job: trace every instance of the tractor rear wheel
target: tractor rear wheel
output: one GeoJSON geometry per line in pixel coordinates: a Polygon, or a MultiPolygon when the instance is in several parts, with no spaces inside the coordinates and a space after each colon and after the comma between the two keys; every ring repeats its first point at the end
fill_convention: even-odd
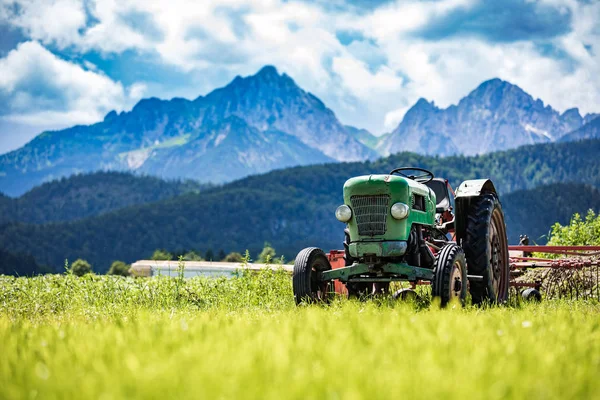
{"type": "Polygon", "coordinates": [[[478,198],[470,209],[467,217],[466,236],[462,243],[466,257],[469,275],[483,276],[483,280],[474,280],[470,282],[470,291],[474,305],[486,302],[493,303],[503,303],[508,300],[510,271],[505,221],[500,202],[496,194],[492,193],[484,193],[478,198]]]}
{"type": "Polygon", "coordinates": [[[329,300],[330,288],[330,282],[323,282],[320,278],[320,273],[332,268],[325,254],[321,249],[313,247],[308,247],[299,252],[295,260],[293,272],[293,289],[295,300],[297,305],[303,302],[309,303],[318,302],[326,302],[329,300]]]}
{"type": "Polygon", "coordinates": [[[441,299],[441,306],[444,307],[453,300],[459,300],[464,304],[467,292],[467,268],[465,256],[463,249],[455,244],[448,244],[442,248],[437,257],[434,272],[434,278],[432,282],[432,297],[441,299]]]}

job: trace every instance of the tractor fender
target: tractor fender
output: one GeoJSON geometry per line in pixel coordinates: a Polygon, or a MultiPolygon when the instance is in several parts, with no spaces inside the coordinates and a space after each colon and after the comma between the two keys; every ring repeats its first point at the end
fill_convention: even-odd
{"type": "Polygon", "coordinates": [[[468,180],[461,183],[455,194],[455,198],[466,197],[474,197],[478,196],[483,192],[488,192],[497,193],[493,183],[490,179],[478,179],[476,180],[468,180]]]}
{"type": "Polygon", "coordinates": [[[466,233],[467,218],[471,204],[481,195],[484,193],[493,193],[497,195],[497,192],[493,183],[490,179],[478,179],[476,180],[468,180],[461,183],[455,194],[455,220],[456,242],[461,245],[461,240],[465,237],[466,233]]]}

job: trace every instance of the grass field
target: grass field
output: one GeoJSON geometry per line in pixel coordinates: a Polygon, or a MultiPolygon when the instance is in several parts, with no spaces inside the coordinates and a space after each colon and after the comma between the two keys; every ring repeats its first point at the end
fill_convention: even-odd
{"type": "Polygon", "coordinates": [[[281,272],[266,272],[230,280],[179,279],[175,278],[134,279],[104,276],[50,276],[27,278],[0,277],[0,399],[37,398],[41,399],[186,398],[319,398],[338,399],[383,398],[430,399],[452,398],[487,399],[527,398],[542,399],[600,399],[600,305],[581,302],[555,302],[488,309],[460,308],[445,309],[394,303],[388,300],[364,302],[339,300],[328,306],[294,307],[288,276],[281,272]]]}

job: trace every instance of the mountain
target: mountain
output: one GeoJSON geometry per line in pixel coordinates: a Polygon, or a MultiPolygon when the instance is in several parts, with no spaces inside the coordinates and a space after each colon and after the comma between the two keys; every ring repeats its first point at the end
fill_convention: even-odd
{"type": "Polygon", "coordinates": [[[309,147],[296,137],[280,131],[272,130],[261,131],[249,125],[243,120],[234,116],[230,116],[216,122],[207,122],[201,129],[203,133],[200,137],[184,146],[175,146],[156,153],[147,159],[139,170],[149,174],[166,178],[179,178],[182,174],[204,181],[225,182],[241,178],[250,174],[265,172],[275,169],[299,165],[331,162],[335,161],[314,148],[309,147]]]}
{"type": "Polygon", "coordinates": [[[378,138],[365,130],[342,125],[333,112],[316,97],[302,89],[287,74],[279,74],[273,66],[266,66],[253,76],[236,78],[226,86],[192,100],[177,98],[166,100],[151,98],[142,100],[129,112],[109,112],[102,122],[87,126],[77,126],[60,131],[44,132],[20,149],[0,156],[0,191],[12,196],[18,196],[40,183],[76,173],[102,170],[131,171],[166,178],[188,178],[203,182],[227,182],[276,169],[338,161],[360,161],[405,151],[429,155],[445,156],[458,154],[473,155],[514,148],[520,145],[572,140],[596,136],[598,121],[594,122],[597,114],[582,116],[576,108],[559,113],[514,85],[499,79],[485,81],[456,105],[443,109],[422,98],[406,114],[395,130],[378,138]]]}
{"type": "Polygon", "coordinates": [[[561,114],[549,106],[545,106],[541,100],[535,99],[517,86],[496,78],[483,83],[455,105],[442,109],[422,98],[408,111],[399,125],[377,148],[382,154],[389,154],[401,151],[408,151],[433,155],[448,155],[459,154],[472,155],[513,148],[528,144],[553,142],[592,119],[594,115],[582,117],[576,108],[568,110],[561,114]]]}
{"type": "Polygon", "coordinates": [[[20,197],[15,199],[0,195],[0,224],[18,221],[38,224],[50,222],[68,221],[96,215],[133,205],[138,205],[157,201],[191,192],[197,192],[210,188],[210,186],[192,181],[166,181],[155,177],[145,176],[136,176],[129,173],[119,172],[98,172],[90,174],[79,174],[45,183],[29,191],[20,197]]]}
{"type": "Polygon", "coordinates": [[[588,122],[580,128],[563,136],[559,141],[573,141],[585,139],[596,138],[600,138],[600,115],[594,119],[588,122]]]}
{"type": "Polygon", "coordinates": [[[77,126],[60,131],[44,132],[20,149],[0,156],[0,190],[9,195],[20,195],[30,188],[43,182],[80,172],[103,170],[135,171],[167,178],[189,178],[204,182],[222,182],[293,165],[304,165],[334,161],[351,161],[377,157],[376,153],[349,134],[333,113],[315,96],[303,90],[286,74],[279,74],[274,67],[266,66],[255,75],[244,78],[238,76],[229,84],[193,101],[177,98],[167,101],[154,98],[141,100],[130,112],[109,112],[103,121],[89,126],[77,126]]]}
{"type": "Polygon", "coordinates": [[[597,201],[597,193],[584,184],[600,189],[600,165],[597,160],[600,149],[600,140],[588,140],[579,142],[540,144],[478,156],[431,157],[409,153],[402,153],[372,162],[338,163],[289,168],[247,178],[197,193],[189,193],[157,202],[133,206],[76,221],[47,224],[9,223],[0,227],[0,242],[5,249],[17,253],[30,253],[39,262],[60,270],[66,259],[84,258],[91,262],[97,271],[105,271],[113,260],[131,261],[149,257],[156,248],[181,249],[241,251],[248,249],[255,256],[267,241],[288,258],[293,258],[298,250],[309,245],[316,245],[327,250],[339,247],[343,236],[343,226],[334,217],[334,209],[342,200],[342,185],[349,177],[371,173],[385,173],[396,167],[407,165],[420,166],[431,170],[438,176],[446,177],[455,188],[462,180],[485,177],[493,179],[511,222],[508,226],[511,243],[523,232],[535,238],[541,232],[547,232],[550,224],[576,211],[583,212],[597,201]],[[572,181],[580,186],[555,186],[535,192],[537,186],[572,181]],[[509,193],[524,189],[534,190],[513,195],[509,193]]]}
{"type": "Polygon", "coordinates": [[[348,133],[353,137],[366,146],[372,149],[376,149],[381,137],[376,136],[367,130],[358,128],[352,126],[346,125],[345,128],[348,133]]]}

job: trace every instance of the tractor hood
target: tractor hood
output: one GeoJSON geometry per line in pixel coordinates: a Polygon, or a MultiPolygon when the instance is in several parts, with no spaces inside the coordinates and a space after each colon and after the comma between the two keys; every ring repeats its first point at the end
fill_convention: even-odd
{"type": "Polygon", "coordinates": [[[346,181],[343,189],[344,203],[352,209],[352,217],[347,223],[352,242],[365,241],[406,241],[410,233],[410,229],[413,223],[430,225],[434,224],[435,202],[435,194],[425,185],[410,179],[395,175],[365,175],[352,178],[346,181]],[[394,219],[391,214],[391,207],[396,203],[402,203],[409,207],[408,216],[402,219],[394,219]],[[415,204],[416,197],[421,205],[420,210],[415,204]]]}
{"type": "Polygon", "coordinates": [[[344,199],[346,204],[350,204],[350,196],[359,195],[370,195],[387,194],[391,196],[394,201],[409,201],[409,188],[412,193],[416,193],[425,196],[429,196],[430,192],[428,187],[422,184],[400,176],[394,175],[387,175],[380,174],[376,175],[365,175],[352,178],[346,181],[344,185],[344,199]]]}

